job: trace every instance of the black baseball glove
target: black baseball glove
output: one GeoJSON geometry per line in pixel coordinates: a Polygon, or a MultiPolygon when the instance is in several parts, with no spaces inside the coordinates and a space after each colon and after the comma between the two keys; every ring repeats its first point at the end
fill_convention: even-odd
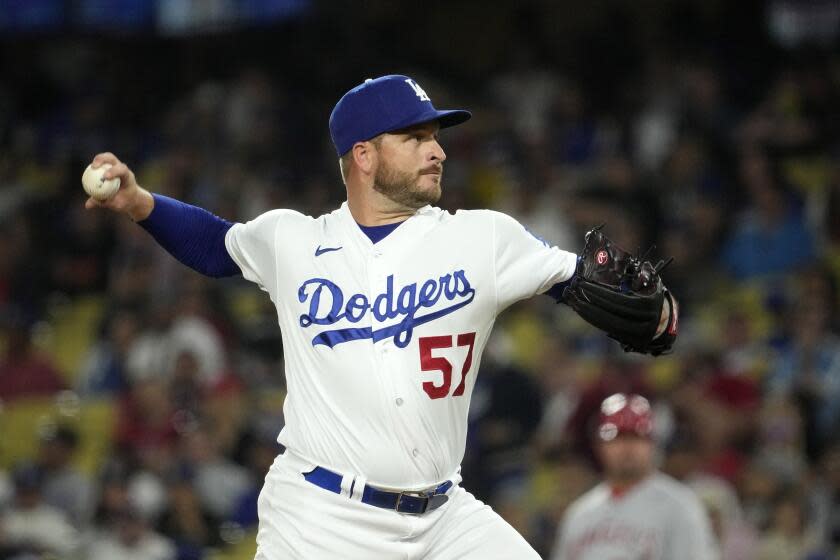
{"type": "Polygon", "coordinates": [[[677,336],[677,304],[662,282],[660,272],[673,260],[661,261],[655,266],[641,257],[634,256],[616,245],[600,231],[603,225],[592,229],[585,235],[585,245],[580,257],[578,267],[572,280],[563,293],[563,300],[569,305],[585,320],[619,342],[624,350],[630,352],[648,353],[656,356],[669,351],[677,336]],[[657,336],[664,305],[668,305],[669,319],[664,331],[657,336]]]}

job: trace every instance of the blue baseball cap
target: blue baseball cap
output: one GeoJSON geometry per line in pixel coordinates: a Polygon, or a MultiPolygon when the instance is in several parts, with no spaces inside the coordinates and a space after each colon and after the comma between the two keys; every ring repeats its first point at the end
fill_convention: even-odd
{"type": "Polygon", "coordinates": [[[431,121],[438,121],[441,128],[450,127],[464,122],[471,118],[471,112],[464,110],[439,110],[435,109],[428,95],[412,78],[402,75],[387,75],[374,79],[369,79],[344,94],[334,107],[329,120],[330,134],[338,155],[341,156],[348,152],[356,142],[369,140],[380,134],[431,121]]]}

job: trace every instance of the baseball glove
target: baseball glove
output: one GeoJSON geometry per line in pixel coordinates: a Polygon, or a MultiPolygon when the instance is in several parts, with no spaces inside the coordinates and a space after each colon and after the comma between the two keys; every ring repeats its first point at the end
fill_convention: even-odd
{"type": "Polygon", "coordinates": [[[576,273],[564,291],[563,298],[582,318],[619,342],[625,351],[659,355],[670,351],[677,334],[677,304],[661,280],[660,273],[673,260],[661,261],[655,266],[649,261],[631,254],[615,244],[601,232],[603,224],[587,232],[576,273]],[[669,320],[663,332],[657,335],[664,305],[669,305],[669,320]]]}

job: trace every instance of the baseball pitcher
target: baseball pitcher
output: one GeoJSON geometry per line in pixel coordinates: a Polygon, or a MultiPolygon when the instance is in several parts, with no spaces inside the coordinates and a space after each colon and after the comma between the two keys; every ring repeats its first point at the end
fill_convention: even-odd
{"type": "Polygon", "coordinates": [[[182,263],[214,278],[240,274],[266,291],[275,305],[283,340],[288,391],[284,407],[286,423],[277,440],[286,448],[268,473],[259,500],[258,559],[380,559],[475,560],[537,558],[535,551],[502,518],[460,486],[469,404],[480,359],[497,315],[517,300],[548,292],[631,350],[655,354],[669,350],[677,334],[676,304],[659,279],[660,268],[624,253],[598,231],[590,232],[581,257],[538,240],[512,217],[488,210],[446,212],[434,206],[441,194],[445,154],[439,142],[439,130],[466,122],[472,115],[465,110],[437,110],[419,84],[408,76],[390,75],[366,81],[346,93],[333,108],[328,125],[347,192],[346,203],[317,219],[288,209],[272,210],[246,223],[230,223],[196,207],[141,189],[129,168],[108,152],[94,157],[93,168],[111,164],[103,179],[120,178],[120,190],[107,201],[88,199],[87,208],[104,207],[127,214],[182,263]]]}

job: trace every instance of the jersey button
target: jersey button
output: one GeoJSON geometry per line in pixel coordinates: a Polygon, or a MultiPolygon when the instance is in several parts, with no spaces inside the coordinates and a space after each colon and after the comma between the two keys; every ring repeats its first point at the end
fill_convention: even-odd
{"type": "Polygon", "coordinates": [[[419,454],[420,453],[418,449],[414,448],[412,451],[412,455],[415,457],[417,457],[419,454]]]}
{"type": "Polygon", "coordinates": [[[397,406],[402,406],[403,402],[404,402],[402,398],[399,397],[395,399],[395,402],[397,406]]]}

